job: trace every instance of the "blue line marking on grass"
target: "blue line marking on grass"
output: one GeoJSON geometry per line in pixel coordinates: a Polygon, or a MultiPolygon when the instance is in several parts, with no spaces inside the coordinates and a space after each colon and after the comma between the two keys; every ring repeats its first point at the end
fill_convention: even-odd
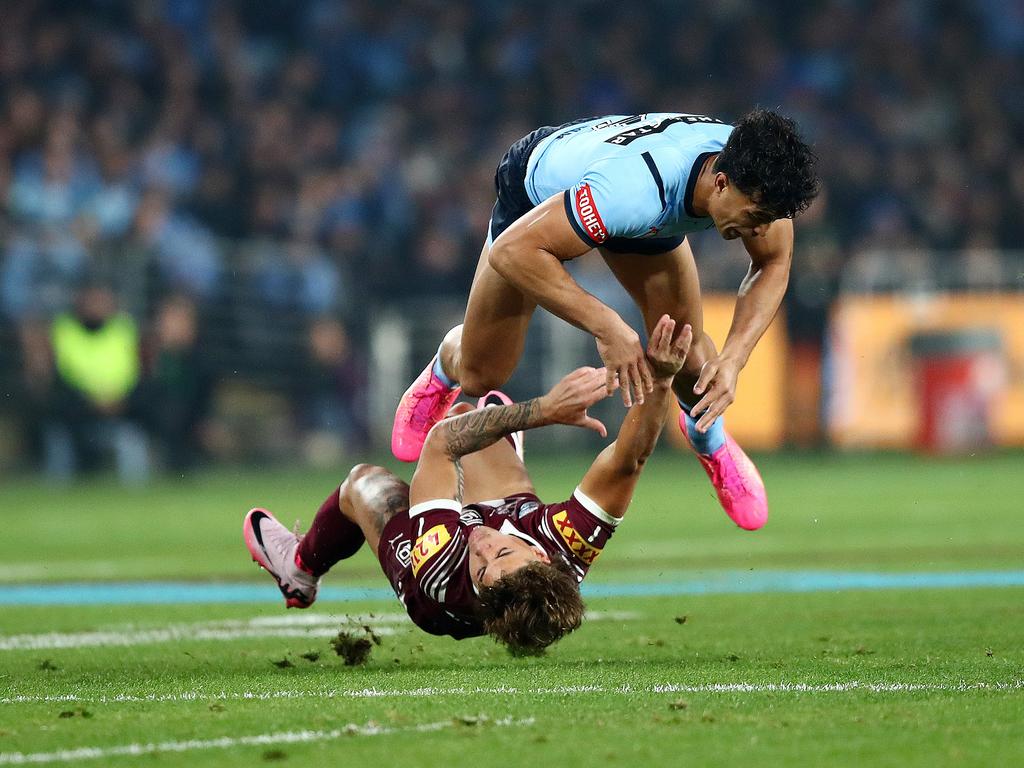
{"type": "MultiPolygon", "coordinates": [[[[585,583],[581,589],[586,597],[620,597],[760,593],[798,593],[834,591],[902,589],[947,589],[1024,586],[1024,571],[906,572],[894,573],[823,571],[725,571],[704,574],[687,579],[647,583],[585,583]]],[[[88,583],[0,585],[0,605],[28,605],[169,604],[279,602],[281,598],[277,590],[266,584],[155,582],[92,582],[88,583]]],[[[319,601],[367,601],[396,599],[392,591],[385,587],[347,587],[324,585],[319,592],[319,601]]]]}

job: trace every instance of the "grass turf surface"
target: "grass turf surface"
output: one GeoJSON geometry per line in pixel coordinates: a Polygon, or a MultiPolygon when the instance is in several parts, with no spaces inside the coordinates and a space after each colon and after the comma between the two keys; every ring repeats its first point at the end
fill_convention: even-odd
{"type": "MultiPolygon", "coordinates": [[[[45,633],[107,632],[127,645],[54,648],[0,649],[0,765],[15,755],[140,744],[193,742],[190,752],[161,751],[144,757],[103,753],[87,765],[232,765],[329,763],[429,765],[630,763],[657,765],[1013,765],[1024,761],[1024,687],[1024,588],[593,598],[589,606],[602,614],[540,659],[513,659],[486,639],[460,642],[427,636],[399,619],[397,602],[319,604],[309,612],[285,612],[275,603],[221,605],[0,607],[0,643],[45,633]],[[382,641],[364,667],[345,667],[331,649],[328,635],[349,615],[372,613],[382,641]],[[208,740],[315,731],[313,741],[210,745],[208,740]],[[351,724],[364,729],[332,734],[351,724]]],[[[1020,569],[1024,560],[1024,526],[1020,514],[1024,478],[1021,455],[927,462],[907,457],[770,457],[761,463],[774,506],[769,527],[753,535],[736,531],[722,516],[696,463],[664,451],[653,458],[626,522],[587,579],[596,583],[651,582],[727,569],[820,569],[891,571],[1020,569]]],[[[7,583],[99,579],[249,580],[275,588],[248,560],[240,539],[240,518],[249,505],[265,504],[286,520],[309,519],[336,479],[328,475],[226,473],[126,492],[100,482],[58,492],[30,482],[6,482],[0,492],[0,580],[7,583]]],[[[533,462],[538,489],[549,501],[569,494],[587,464],[582,457],[533,462]]],[[[332,584],[383,585],[376,563],[364,552],[327,576],[332,584]]]]}

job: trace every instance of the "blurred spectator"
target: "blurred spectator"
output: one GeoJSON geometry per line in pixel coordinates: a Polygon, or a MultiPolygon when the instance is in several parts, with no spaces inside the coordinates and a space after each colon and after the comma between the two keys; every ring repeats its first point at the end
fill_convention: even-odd
{"type": "Polygon", "coordinates": [[[308,330],[306,357],[294,396],[305,455],[308,460],[319,466],[335,466],[342,453],[356,453],[365,448],[368,440],[365,393],[366,375],[365,363],[353,347],[347,328],[335,318],[323,317],[312,322],[308,330]]]}
{"type": "Polygon", "coordinates": [[[257,295],[274,315],[284,312],[291,312],[306,316],[314,316],[324,314],[345,303],[347,285],[343,284],[340,272],[323,251],[311,242],[292,241],[287,243],[265,243],[261,249],[260,260],[255,273],[257,295]]]}
{"type": "Polygon", "coordinates": [[[143,355],[143,381],[140,387],[140,406],[152,434],[160,448],[167,468],[175,472],[187,470],[194,466],[202,453],[211,401],[213,378],[207,361],[201,352],[199,319],[196,304],[185,295],[173,295],[161,301],[157,309],[143,355]]]}
{"type": "Polygon", "coordinates": [[[175,213],[165,193],[150,192],[144,196],[137,210],[134,233],[136,244],[152,256],[158,279],[169,291],[181,291],[201,299],[213,299],[219,289],[222,269],[220,252],[212,234],[196,220],[184,213],[175,213]]]}
{"type": "Polygon", "coordinates": [[[146,436],[136,417],[134,400],[140,376],[138,335],[134,320],[117,310],[117,297],[105,283],[88,282],[77,293],[73,311],[57,315],[51,327],[52,356],[54,367],[44,434],[44,462],[47,475],[55,481],[68,481],[79,471],[99,468],[106,450],[113,450],[119,479],[126,484],[138,484],[148,479],[150,468],[146,436]]]}

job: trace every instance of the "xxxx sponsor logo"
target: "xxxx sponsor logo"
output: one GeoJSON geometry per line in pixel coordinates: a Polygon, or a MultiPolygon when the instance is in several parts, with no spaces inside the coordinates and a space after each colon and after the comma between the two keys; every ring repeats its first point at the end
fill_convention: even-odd
{"type": "Polygon", "coordinates": [[[412,569],[415,576],[425,563],[442,549],[451,539],[451,535],[443,524],[439,524],[430,529],[418,538],[412,549],[412,569]]]}
{"type": "Polygon", "coordinates": [[[577,531],[568,519],[567,511],[563,510],[552,516],[552,521],[568,548],[584,563],[589,566],[596,560],[602,550],[588,543],[577,531]]]}
{"type": "Polygon", "coordinates": [[[589,184],[584,183],[575,191],[575,207],[577,215],[583,227],[594,241],[602,243],[607,239],[608,233],[603,221],[594,203],[592,192],[589,184]]]}

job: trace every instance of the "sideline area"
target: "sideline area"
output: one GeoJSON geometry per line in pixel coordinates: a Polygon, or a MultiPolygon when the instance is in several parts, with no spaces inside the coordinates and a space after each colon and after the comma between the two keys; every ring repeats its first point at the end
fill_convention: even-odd
{"type": "MultiPolygon", "coordinates": [[[[582,592],[585,597],[623,597],[758,593],[790,593],[857,590],[975,588],[1024,586],[1024,571],[876,572],[797,570],[793,571],[725,571],[700,574],[688,579],[647,583],[583,583],[582,592]]],[[[188,603],[280,602],[278,591],[268,584],[156,582],[128,582],[7,585],[0,592],[0,606],[29,605],[33,606],[128,604],[148,605],[188,603]]],[[[392,591],[385,587],[345,587],[324,585],[320,589],[318,601],[357,601],[395,599],[392,591]]]]}

